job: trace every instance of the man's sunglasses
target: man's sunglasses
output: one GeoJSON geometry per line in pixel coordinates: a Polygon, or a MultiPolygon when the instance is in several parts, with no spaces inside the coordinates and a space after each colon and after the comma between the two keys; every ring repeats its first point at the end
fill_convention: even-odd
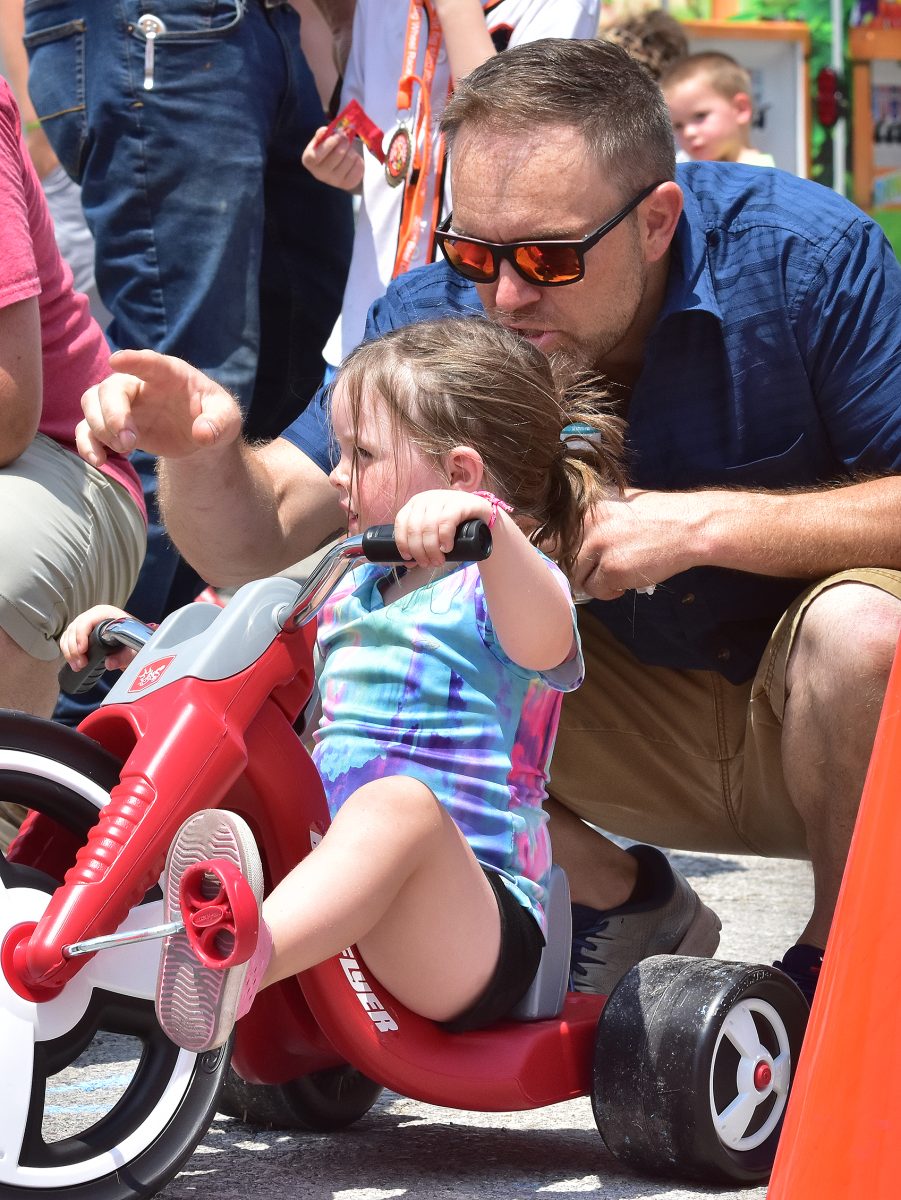
{"type": "Polygon", "coordinates": [[[545,287],[566,285],[581,280],[585,273],[585,254],[615,227],[664,181],[658,181],[644,188],[615,215],[593,232],[578,240],[532,240],[499,244],[450,232],[452,213],[435,230],[435,239],[448,263],[457,272],[475,283],[490,283],[498,278],[501,261],[509,261],[515,271],[528,282],[545,287]]]}

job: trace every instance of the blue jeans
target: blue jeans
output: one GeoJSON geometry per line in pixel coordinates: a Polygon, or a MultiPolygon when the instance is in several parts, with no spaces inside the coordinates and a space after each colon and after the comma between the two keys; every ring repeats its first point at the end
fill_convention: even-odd
{"type": "MultiPolygon", "coordinates": [[[[96,276],[100,295],[113,316],[106,333],[113,347],[150,347],[188,360],[219,381],[241,401],[249,438],[276,437],[306,405],[323,376],[321,351],[340,309],[353,235],[351,197],[315,181],[300,163],[301,152],[324,117],[312,74],[299,48],[299,18],[288,6],[267,8],[262,0],[25,0],[26,44],[30,59],[29,89],[45,130],[65,170],[81,185],[83,207],[97,246],[96,276]],[[137,27],[140,15],[150,12],[166,26],[154,43],[152,89],[144,88],[147,41],[137,27]]],[[[154,465],[145,456],[138,462],[151,515],[148,557],[129,606],[141,619],[158,621],[203,584],[186,572],[156,521],[154,465]]],[[[65,719],[78,720],[98,699],[88,692],[65,719]]]]}

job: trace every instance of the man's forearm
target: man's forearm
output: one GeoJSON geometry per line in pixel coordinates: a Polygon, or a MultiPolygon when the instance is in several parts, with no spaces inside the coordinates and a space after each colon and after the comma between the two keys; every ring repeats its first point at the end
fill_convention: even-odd
{"type": "Polygon", "coordinates": [[[311,553],[339,527],[340,510],[325,475],[296,448],[278,438],[270,445],[253,449],[241,441],[224,448],[222,454],[202,454],[185,459],[159,460],[161,507],[168,532],[181,553],[205,580],[215,585],[232,586],[274,574],[311,553]]]}
{"type": "Polygon", "coordinates": [[[890,477],[862,483],[802,492],[715,491],[698,493],[705,497],[707,512],[698,526],[698,564],[719,566],[774,576],[816,578],[853,566],[875,565],[901,569],[901,477],[890,477]]]}

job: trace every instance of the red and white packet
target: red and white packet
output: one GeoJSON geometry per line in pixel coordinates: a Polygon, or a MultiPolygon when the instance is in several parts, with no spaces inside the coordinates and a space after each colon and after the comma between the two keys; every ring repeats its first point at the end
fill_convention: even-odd
{"type": "Polygon", "coordinates": [[[333,133],[343,133],[349,142],[358,137],[380,163],[384,163],[385,157],[382,145],[384,135],[382,130],[369,118],[356,100],[351,100],[336,116],[315,140],[317,146],[333,133]]]}

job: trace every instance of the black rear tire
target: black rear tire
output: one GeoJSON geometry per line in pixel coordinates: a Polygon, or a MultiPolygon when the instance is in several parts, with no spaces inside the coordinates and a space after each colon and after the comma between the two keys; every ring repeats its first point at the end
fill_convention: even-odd
{"type": "Polygon", "coordinates": [[[808,1006],[800,991],[783,973],[768,967],[666,955],[649,958],[631,969],[615,987],[602,1012],[597,1029],[592,1102],[598,1128],[608,1149],[621,1161],[644,1173],[716,1183],[760,1183],[769,1177],[808,1017],[808,1006]]]}
{"type": "Polygon", "coordinates": [[[327,1132],[340,1130],[357,1121],[369,1111],[382,1092],[383,1088],[347,1064],[318,1071],[278,1085],[259,1085],[246,1082],[230,1068],[220,1100],[219,1111],[253,1125],[269,1128],[297,1129],[312,1132],[327,1132]]]}

